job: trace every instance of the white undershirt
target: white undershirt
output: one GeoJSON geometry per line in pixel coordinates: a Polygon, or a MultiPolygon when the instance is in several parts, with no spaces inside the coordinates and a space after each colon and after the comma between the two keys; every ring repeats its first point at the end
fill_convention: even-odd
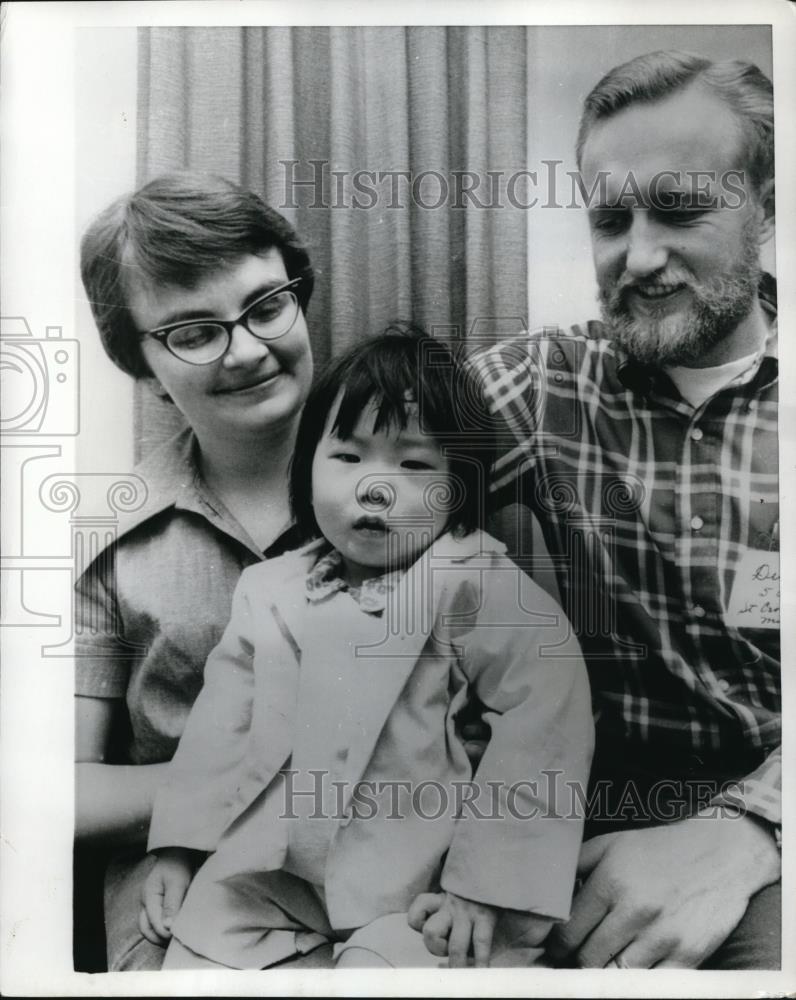
{"type": "Polygon", "coordinates": [[[681,366],[665,366],[664,370],[670,377],[684,399],[697,409],[709,398],[751,368],[759,356],[758,351],[744,357],[721,365],[704,368],[693,368],[681,366]]]}

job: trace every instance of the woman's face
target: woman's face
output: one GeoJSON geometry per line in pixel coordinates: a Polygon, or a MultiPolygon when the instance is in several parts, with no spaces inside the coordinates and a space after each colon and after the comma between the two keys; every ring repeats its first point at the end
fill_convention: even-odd
{"type": "MultiPolygon", "coordinates": [[[[154,391],[167,394],[202,439],[203,434],[233,440],[259,435],[265,430],[291,424],[298,415],[308,393],[312,377],[312,359],[305,317],[300,310],[293,327],[277,340],[267,342],[257,339],[241,325],[235,326],[227,353],[215,362],[199,366],[186,363],[170,353],[164,345],[149,337],[142,338],[142,352],[153,374],[154,391]]],[[[189,290],[170,285],[158,286],[149,282],[135,282],[129,292],[129,308],[138,330],[144,332],[185,319],[198,318],[236,319],[252,301],[289,280],[280,251],[273,248],[260,255],[245,255],[189,290]]]]}

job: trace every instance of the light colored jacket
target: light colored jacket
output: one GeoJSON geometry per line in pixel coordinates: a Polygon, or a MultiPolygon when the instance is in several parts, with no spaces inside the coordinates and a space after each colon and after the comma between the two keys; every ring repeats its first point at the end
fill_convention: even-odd
{"type": "MultiPolygon", "coordinates": [[[[442,535],[402,577],[381,618],[365,615],[346,592],[314,605],[306,600],[306,575],[318,557],[318,543],[245,570],[235,594],[231,622],[206,666],[205,681],[154,809],[148,849],[170,846],[239,852],[239,871],[287,869],[303,876],[302,859],[321,851],[326,906],[332,928],[358,927],[385,913],[405,911],[416,895],[438,885],[463,897],[502,907],[532,911],[559,919],[568,918],[582,829],[581,819],[572,815],[563,783],[577,784],[585,792],[593,740],[590,694],[578,644],[561,609],[504,555],[504,546],[478,531],[464,538],[442,535]],[[274,817],[273,788],[285,780],[285,768],[292,768],[295,787],[308,788],[308,769],[327,770],[339,784],[334,815],[321,826],[274,817]],[[470,764],[454,722],[472,692],[484,703],[492,737],[470,785],[470,764]],[[395,782],[409,782],[399,808],[404,818],[395,819],[395,782]],[[425,798],[412,798],[422,784],[425,798]],[[550,801],[553,786],[562,801],[550,801]],[[446,809],[432,820],[444,798],[446,809]]],[[[234,858],[223,867],[235,873],[234,858]]]]}

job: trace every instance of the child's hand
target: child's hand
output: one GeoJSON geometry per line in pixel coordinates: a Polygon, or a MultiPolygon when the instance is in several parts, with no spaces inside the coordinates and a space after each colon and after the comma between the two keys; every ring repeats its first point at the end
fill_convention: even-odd
{"type": "Polygon", "coordinates": [[[142,905],[139,915],[139,928],[146,939],[155,945],[164,945],[171,937],[171,925],[181,906],[196,869],[196,852],[183,848],[168,848],[158,852],[157,859],[145,882],[142,893],[142,905]]]}
{"type": "Polygon", "coordinates": [[[462,898],[451,893],[445,892],[440,894],[425,893],[418,896],[411,905],[408,916],[410,926],[423,933],[424,941],[429,952],[437,956],[448,956],[450,968],[467,967],[468,956],[472,953],[476,967],[488,967],[495,927],[500,912],[498,908],[462,898]]]}

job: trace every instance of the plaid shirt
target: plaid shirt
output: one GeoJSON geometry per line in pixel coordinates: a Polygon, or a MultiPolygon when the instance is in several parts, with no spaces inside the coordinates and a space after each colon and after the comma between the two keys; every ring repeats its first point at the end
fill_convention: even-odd
{"type": "MultiPolygon", "coordinates": [[[[565,331],[547,329],[504,342],[470,359],[499,440],[493,487],[499,506],[515,503],[533,510],[541,523],[564,605],[589,665],[599,738],[621,743],[624,753],[655,761],[663,771],[673,761],[697,760],[706,770],[743,779],[740,796],[747,810],[773,822],[780,822],[781,758],[779,629],[738,629],[726,620],[729,596],[738,565],[747,549],[774,549],[778,531],[777,360],[774,354],[776,325],[754,366],[696,409],[683,400],[666,374],[636,364],[612,345],[599,321],[565,331]]],[[[775,312],[775,293],[764,280],[760,299],[767,311],[775,312]]],[[[532,556],[525,568],[541,568],[532,556]]]]}

